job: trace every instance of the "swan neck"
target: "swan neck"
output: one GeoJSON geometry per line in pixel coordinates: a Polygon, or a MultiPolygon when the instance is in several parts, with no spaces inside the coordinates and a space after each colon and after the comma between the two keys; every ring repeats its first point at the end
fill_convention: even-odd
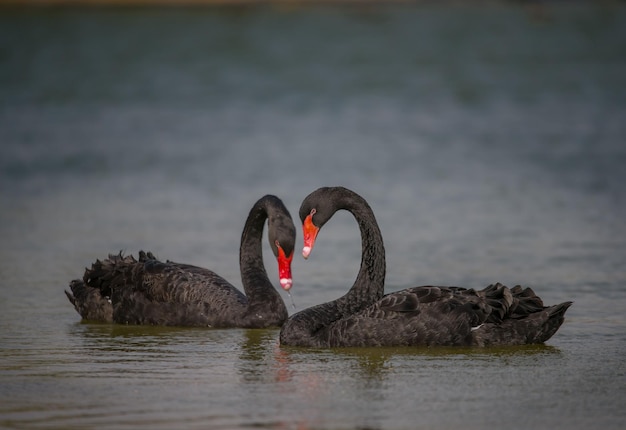
{"type": "Polygon", "coordinates": [[[245,224],[241,239],[240,252],[240,268],[243,288],[250,302],[257,300],[262,300],[267,301],[270,295],[275,295],[279,297],[269,279],[264,265],[262,251],[262,240],[265,223],[272,209],[270,203],[265,200],[260,200],[251,210],[245,224]]]}
{"type": "Polygon", "coordinates": [[[364,200],[355,207],[346,207],[355,218],[359,226],[361,237],[362,254],[359,272],[353,285],[345,297],[345,301],[349,304],[348,312],[352,313],[368,306],[381,298],[384,293],[384,282],[386,269],[385,250],[381,232],[372,210],[364,200]]]}

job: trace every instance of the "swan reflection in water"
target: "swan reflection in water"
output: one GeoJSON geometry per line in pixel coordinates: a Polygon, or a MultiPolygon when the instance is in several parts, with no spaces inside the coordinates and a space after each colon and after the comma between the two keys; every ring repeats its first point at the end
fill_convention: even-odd
{"type": "Polygon", "coordinates": [[[67,362],[60,366],[60,356],[55,357],[54,374],[70,381],[78,375],[81,386],[99,390],[103,383],[118,394],[117,407],[119,424],[125,424],[127,418],[151,420],[158,414],[164,422],[187,422],[201,424],[220,422],[226,427],[259,426],[273,428],[317,428],[335,421],[370,428],[383,428],[400,397],[410,398],[426,407],[436,400],[437,406],[450,401],[450,378],[454,377],[454,383],[472,385],[484,379],[499,378],[515,369],[524,368],[561,355],[556,347],[537,345],[494,348],[415,348],[401,347],[317,349],[279,346],[277,329],[240,329],[222,330],[191,328],[79,323],[69,325],[69,337],[74,343],[66,353],[67,362]]]}
{"type": "Polygon", "coordinates": [[[276,417],[289,418],[286,422],[276,424],[276,428],[293,428],[294,421],[299,428],[315,428],[351,415],[355,423],[365,428],[384,428],[389,408],[400,394],[408,397],[425,396],[428,403],[428,391],[432,391],[438,401],[445,402],[451,393],[436,392],[438,381],[452,375],[462,383],[475,384],[483,373],[486,377],[510,370],[511,365],[523,367],[536,365],[537,360],[549,357],[559,358],[562,352],[557,348],[543,344],[486,348],[474,347],[412,347],[324,348],[317,349],[279,346],[276,330],[245,330],[237,367],[243,392],[251,394],[248,400],[276,417]],[[413,385],[409,382],[422,381],[420,385],[413,385]]]}

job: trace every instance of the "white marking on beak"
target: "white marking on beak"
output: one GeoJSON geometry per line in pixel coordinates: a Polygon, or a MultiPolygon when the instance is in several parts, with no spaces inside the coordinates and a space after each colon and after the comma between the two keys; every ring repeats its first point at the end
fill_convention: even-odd
{"type": "Polygon", "coordinates": [[[280,281],[281,286],[284,290],[288,291],[292,286],[292,279],[290,278],[281,278],[280,281]]]}

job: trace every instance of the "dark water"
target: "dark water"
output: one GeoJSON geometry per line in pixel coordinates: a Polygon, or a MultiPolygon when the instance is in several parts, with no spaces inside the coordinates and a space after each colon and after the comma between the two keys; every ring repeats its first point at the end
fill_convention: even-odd
{"type": "MultiPolygon", "coordinates": [[[[626,389],[626,82],[626,6],[548,3],[543,10],[514,4],[466,6],[200,8],[0,9],[0,428],[298,428],[551,429],[624,428],[626,389]],[[549,304],[573,299],[564,327],[544,346],[482,350],[446,349],[299,350],[278,347],[276,331],[173,329],[82,324],[62,293],[71,278],[81,277],[83,268],[110,252],[150,249],[160,257],[210,267],[239,286],[238,241],[248,208],[264,193],[278,194],[296,217],[300,202],[310,191],[325,185],[345,185],[365,196],[377,214],[387,249],[387,291],[419,284],[446,284],[481,287],[496,281],[532,286],[549,304]]],[[[325,228],[309,261],[295,259],[293,296],[298,310],[339,296],[350,286],[358,268],[360,248],[357,225],[347,214],[338,214],[325,228]]],[[[265,258],[271,277],[277,283],[274,260],[265,258]]]]}

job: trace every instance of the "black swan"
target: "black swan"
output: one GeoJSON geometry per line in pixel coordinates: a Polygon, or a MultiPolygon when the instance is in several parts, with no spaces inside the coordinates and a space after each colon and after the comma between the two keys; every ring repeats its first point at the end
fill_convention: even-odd
{"type": "Polygon", "coordinates": [[[265,221],[268,220],[268,237],[273,252],[277,259],[281,287],[287,291],[292,287],[291,264],[295,242],[295,228],[289,213],[280,199],[271,195],[266,195],[255,203],[249,214],[241,237],[240,254],[240,269],[245,295],[224,279],[210,270],[186,264],[159,261],[151,253],[139,252],[139,261],[131,256],[111,255],[103,261],[97,260],[90,269],[86,269],[82,280],[74,280],[69,284],[73,293],[65,292],[70,301],[84,320],[113,323],[185,326],[263,328],[281,326],[288,317],[287,309],[281,297],[268,278],[262,259],[262,237],[265,221]]]}
{"type": "Polygon", "coordinates": [[[479,291],[456,287],[420,286],[384,295],[385,255],[382,236],[371,208],[361,196],[345,187],[319,188],[304,199],[299,212],[303,224],[304,240],[303,257],[308,257],[314,245],[318,232],[336,211],[343,209],[351,212],[357,221],[361,232],[362,254],[360,269],[354,284],[345,295],[334,301],[309,308],[292,315],[280,329],[280,345],[315,347],[386,346],[470,346],[515,345],[543,343],[553,335],[563,322],[565,312],[572,302],[567,302],[544,308],[542,301],[531,289],[518,286],[510,289],[498,283],[479,291]]]}

